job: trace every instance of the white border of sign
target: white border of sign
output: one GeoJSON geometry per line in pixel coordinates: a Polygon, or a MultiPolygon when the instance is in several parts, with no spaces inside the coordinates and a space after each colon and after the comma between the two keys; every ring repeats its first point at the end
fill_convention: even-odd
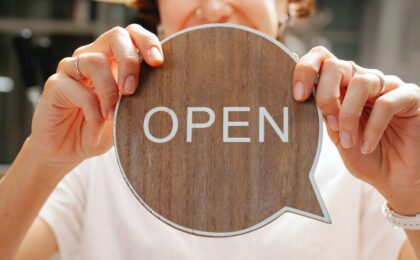
{"type": "MultiPolygon", "coordinates": [[[[212,237],[224,237],[240,235],[256,230],[272,222],[286,212],[289,212],[331,224],[331,220],[315,182],[314,175],[316,167],[318,163],[322,144],[323,132],[323,119],[320,111],[318,108],[319,126],[319,130],[318,145],[315,159],[309,174],[309,178],[324,216],[320,216],[301,210],[289,207],[284,207],[266,219],[253,226],[241,230],[230,232],[210,232],[191,229],[177,224],[163,217],[156,212],[144,202],[131,185],[126,176],[123,168],[122,168],[118,154],[116,138],[116,125],[119,106],[121,101],[121,96],[116,104],[115,115],[113,126],[114,143],[116,156],[120,170],[125,181],[132,192],[142,205],[156,217],[172,227],[185,232],[198,235],[212,237]]],[[[225,27],[238,29],[248,31],[258,35],[270,41],[279,47],[284,51],[296,62],[298,61],[294,54],[289,51],[285,46],[271,37],[261,32],[244,26],[233,24],[219,23],[221,24],[208,24],[191,27],[180,31],[169,36],[160,42],[163,43],[184,33],[206,28],[221,27],[225,27]]]]}

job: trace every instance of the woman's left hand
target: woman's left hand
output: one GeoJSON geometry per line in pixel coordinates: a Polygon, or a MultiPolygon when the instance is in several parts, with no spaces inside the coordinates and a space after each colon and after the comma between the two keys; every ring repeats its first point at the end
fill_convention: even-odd
{"type": "Polygon", "coordinates": [[[338,59],[324,47],[315,47],[311,51],[301,58],[296,67],[293,81],[295,99],[302,102],[310,97],[312,90],[316,87],[315,100],[322,113],[327,124],[328,134],[335,144],[348,170],[356,177],[371,184],[383,194],[392,208],[400,214],[413,215],[420,213],[420,89],[417,85],[405,83],[396,76],[383,75],[380,71],[360,67],[351,62],[338,59]]]}

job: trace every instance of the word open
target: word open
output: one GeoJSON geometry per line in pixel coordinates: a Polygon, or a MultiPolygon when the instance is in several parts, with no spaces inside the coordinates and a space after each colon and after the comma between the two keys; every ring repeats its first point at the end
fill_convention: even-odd
{"type": "MultiPolygon", "coordinates": [[[[143,128],[146,137],[151,141],[157,143],[165,143],[170,141],[176,136],[178,129],[178,118],[175,112],[171,108],[161,106],[160,107],[156,107],[148,111],[144,119],[143,128]],[[160,112],[161,113],[166,113],[171,117],[172,123],[172,128],[169,134],[164,137],[156,137],[150,132],[149,125],[151,119],[153,115],[160,112]]],[[[208,107],[187,107],[186,130],[186,142],[192,142],[192,137],[193,129],[202,129],[211,127],[215,121],[216,116],[214,111],[208,107]],[[205,122],[193,122],[193,113],[208,113],[209,119],[205,122]]],[[[283,123],[281,129],[279,126],[265,107],[259,107],[258,134],[258,142],[263,143],[265,139],[265,122],[268,122],[282,142],[286,143],[288,142],[289,124],[288,107],[283,107],[283,123]]],[[[229,114],[235,112],[250,112],[250,107],[223,107],[223,143],[247,143],[251,142],[251,137],[229,137],[229,128],[234,127],[245,127],[249,126],[249,121],[229,121],[229,114]]]]}

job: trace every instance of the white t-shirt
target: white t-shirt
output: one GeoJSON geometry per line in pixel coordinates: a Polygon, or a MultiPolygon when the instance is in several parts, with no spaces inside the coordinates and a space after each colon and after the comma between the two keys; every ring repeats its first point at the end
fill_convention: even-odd
{"type": "Polygon", "coordinates": [[[393,228],[381,214],[380,209],[383,199],[372,187],[352,177],[346,170],[342,163],[338,153],[331,141],[325,133],[320,159],[315,176],[321,195],[332,220],[332,224],[327,224],[291,213],[287,213],[260,229],[243,235],[226,238],[213,238],[194,236],[175,229],[159,220],[145,209],[138,201],[126,184],[120,172],[113,149],[102,155],[85,161],[63,179],[40,212],[40,216],[50,225],[57,239],[61,260],[74,259],[148,259],[242,259],[352,259],[377,259],[384,260],[397,258],[405,237],[403,230],[393,228]]]}

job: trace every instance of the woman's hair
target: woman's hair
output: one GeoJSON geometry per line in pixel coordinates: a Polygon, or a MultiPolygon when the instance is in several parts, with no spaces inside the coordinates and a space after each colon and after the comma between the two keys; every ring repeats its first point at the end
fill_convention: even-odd
{"type": "MultiPolygon", "coordinates": [[[[148,30],[154,33],[158,32],[157,31],[157,27],[160,21],[159,12],[157,4],[157,0],[137,0],[133,1],[133,7],[138,8],[138,16],[136,21],[148,30]]],[[[311,15],[314,9],[314,0],[289,0],[289,14],[294,18],[305,18],[311,15]]]]}

